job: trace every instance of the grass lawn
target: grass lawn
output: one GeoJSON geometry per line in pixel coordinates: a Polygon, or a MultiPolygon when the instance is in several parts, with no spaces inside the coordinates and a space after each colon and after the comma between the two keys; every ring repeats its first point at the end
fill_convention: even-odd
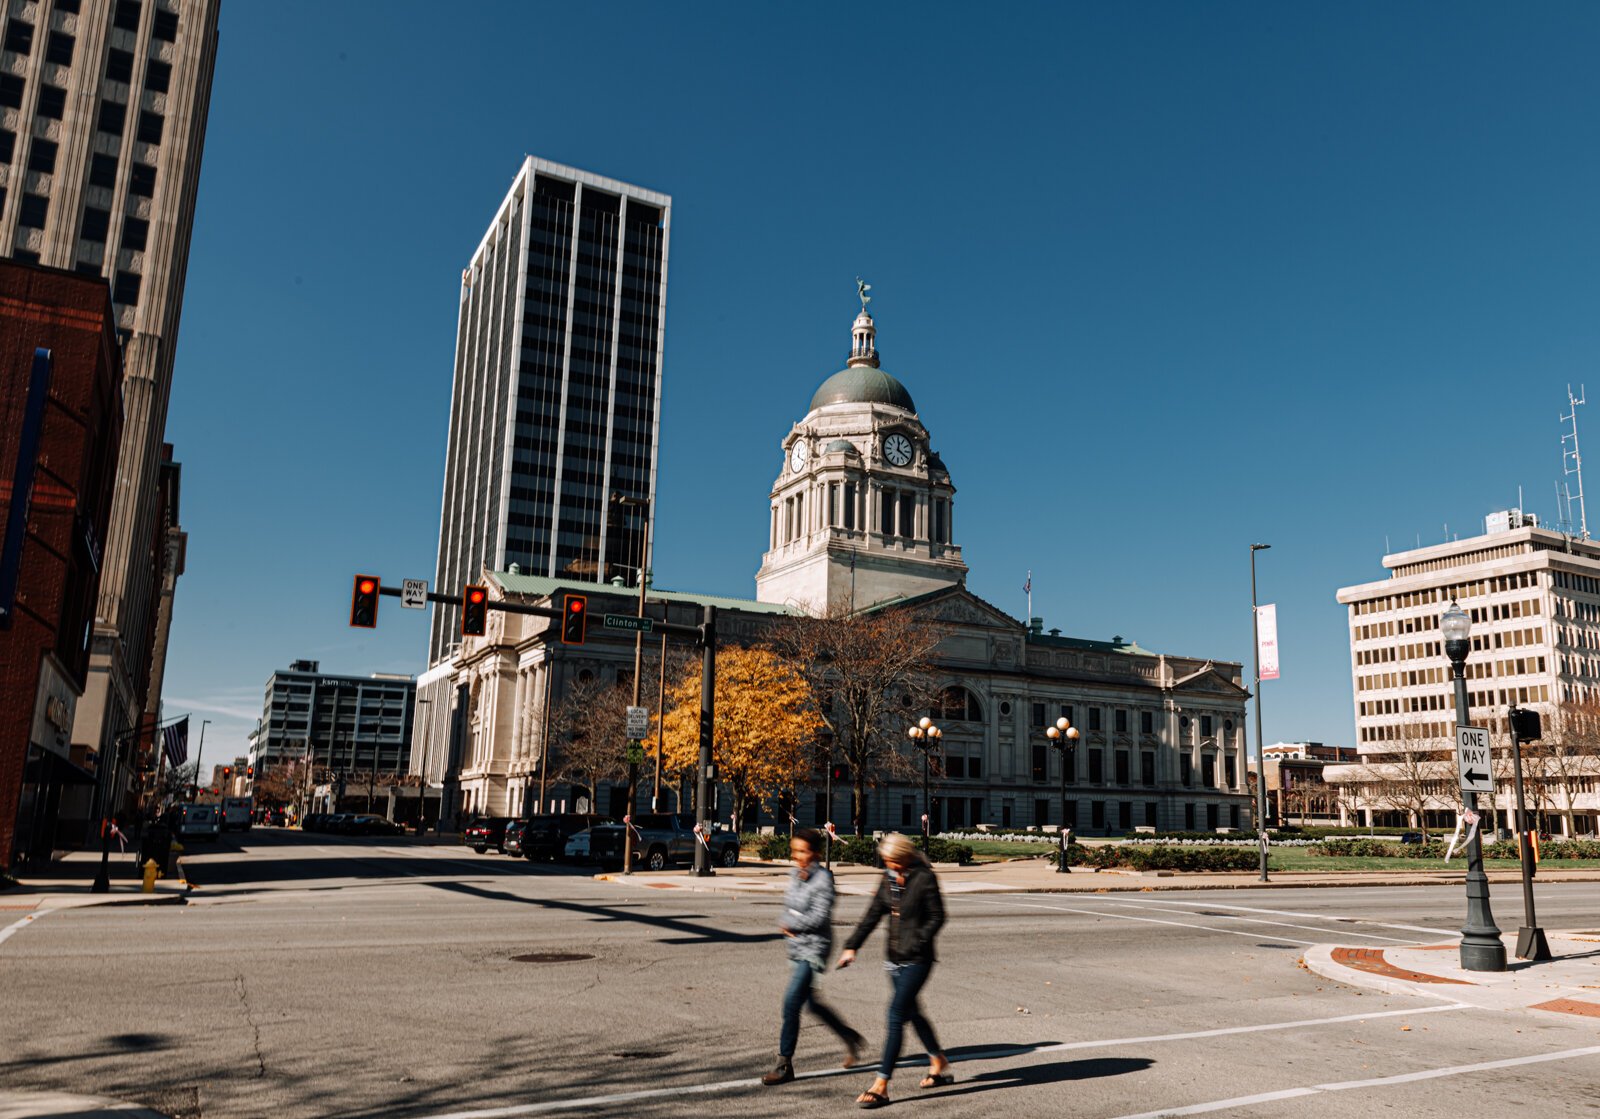
{"type": "MultiPolygon", "coordinates": [[[[1332,857],[1316,854],[1305,848],[1277,847],[1270,851],[1270,869],[1285,871],[1385,871],[1417,873],[1464,871],[1466,866],[1465,856],[1460,853],[1447,864],[1440,858],[1427,859],[1368,857],[1332,857]]],[[[1540,864],[1542,869],[1592,869],[1600,866],[1600,859],[1550,859],[1540,864]]],[[[1520,862],[1514,859],[1485,859],[1485,868],[1491,870],[1519,870],[1520,862]]]]}
{"type": "Polygon", "coordinates": [[[1020,842],[1011,842],[999,840],[961,840],[960,842],[973,848],[975,862],[990,862],[1047,855],[1055,848],[1054,840],[1047,840],[1020,842]]]}

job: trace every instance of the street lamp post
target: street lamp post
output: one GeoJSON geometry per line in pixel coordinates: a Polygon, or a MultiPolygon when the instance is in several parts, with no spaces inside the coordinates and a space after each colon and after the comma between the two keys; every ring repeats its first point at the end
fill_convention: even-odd
{"type": "MultiPolygon", "coordinates": [[[[1481,830],[1473,821],[1467,848],[1468,871],[1466,876],[1467,918],[1462,930],[1459,955],[1462,968],[1469,971],[1502,972],[1507,969],[1506,949],[1491,912],[1488,883],[1483,867],[1481,830]]],[[[1465,664],[1470,648],[1470,617],[1453,601],[1441,618],[1440,627],[1453,678],[1458,726],[1470,726],[1469,702],[1465,678],[1465,664]]],[[[1464,806],[1475,822],[1477,811],[1477,795],[1468,791],[1464,796],[1464,806]]]]}
{"type": "MultiPolygon", "coordinates": [[[[419,777],[419,808],[416,827],[418,837],[426,833],[426,792],[428,780],[429,749],[431,745],[431,698],[419,697],[416,702],[418,706],[427,708],[423,728],[424,735],[419,777]]],[[[413,734],[417,731],[413,725],[413,734]]]]}
{"type": "Polygon", "coordinates": [[[1262,723],[1259,624],[1259,609],[1257,601],[1256,552],[1270,549],[1270,544],[1254,543],[1250,545],[1253,645],[1255,673],[1255,722],[1257,753],[1257,818],[1259,861],[1259,881],[1268,882],[1268,850],[1266,838],[1267,810],[1264,746],[1262,723]]]}
{"type": "Polygon", "coordinates": [[[1068,865],[1068,848],[1070,832],[1068,824],[1068,778],[1075,764],[1075,745],[1080,733],[1065,716],[1060,716],[1054,725],[1047,728],[1045,734],[1061,754],[1061,828],[1059,839],[1058,873],[1070,873],[1068,865]]]}
{"type": "Polygon", "coordinates": [[[925,855],[929,848],[931,807],[929,785],[930,763],[931,752],[942,737],[942,730],[931,722],[929,717],[924,716],[908,730],[908,735],[924,754],[923,783],[922,845],[925,855]]]}

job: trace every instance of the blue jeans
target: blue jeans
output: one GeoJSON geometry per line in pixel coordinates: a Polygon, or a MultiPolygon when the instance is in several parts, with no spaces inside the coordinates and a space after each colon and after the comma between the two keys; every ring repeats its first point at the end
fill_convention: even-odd
{"type": "Polygon", "coordinates": [[[943,1054],[932,1025],[923,1014],[918,997],[931,972],[934,963],[928,961],[901,965],[890,969],[892,992],[888,1011],[887,1026],[878,1075],[885,1080],[891,1079],[901,1051],[904,1026],[909,1021],[930,1056],[943,1054]]]}
{"type": "Polygon", "coordinates": [[[859,1039],[860,1035],[853,1030],[829,1007],[818,999],[813,988],[813,970],[810,963],[800,960],[791,962],[791,973],[782,1004],[782,1023],[780,1037],[780,1057],[792,1059],[797,1045],[801,1010],[808,1002],[813,1013],[842,1040],[849,1044],[859,1039]]]}

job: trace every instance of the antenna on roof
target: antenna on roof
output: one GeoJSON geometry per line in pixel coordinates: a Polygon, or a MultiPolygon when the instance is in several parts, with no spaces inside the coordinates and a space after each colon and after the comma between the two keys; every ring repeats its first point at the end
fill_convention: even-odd
{"type": "Polygon", "coordinates": [[[1581,384],[1579,395],[1575,398],[1568,384],[1567,391],[1569,406],[1569,413],[1560,417],[1562,423],[1570,423],[1571,431],[1563,433],[1562,438],[1564,474],[1576,477],[1579,514],[1579,531],[1582,539],[1588,540],[1586,517],[1582,479],[1576,408],[1585,403],[1585,388],[1581,384]],[[1571,448],[1566,447],[1570,439],[1571,448]]]}

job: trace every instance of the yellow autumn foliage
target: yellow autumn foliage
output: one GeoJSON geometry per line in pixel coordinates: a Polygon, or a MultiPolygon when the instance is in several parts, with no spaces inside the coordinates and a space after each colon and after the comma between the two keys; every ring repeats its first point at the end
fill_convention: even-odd
{"type": "MultiPolygon", "coordinates": [[[[771,649],[732,647],[717,651],[713,757],[720,780],[727,783],[739,799],[763,799],[808,781],[811,749],[824,725],[812,706],[809,688],[803,676],[771,649]]],[[[701,678],[698,666],[670,686],[664,729],[664,767],[676,773],[692,772],[698,763],[701,678]]]]}

